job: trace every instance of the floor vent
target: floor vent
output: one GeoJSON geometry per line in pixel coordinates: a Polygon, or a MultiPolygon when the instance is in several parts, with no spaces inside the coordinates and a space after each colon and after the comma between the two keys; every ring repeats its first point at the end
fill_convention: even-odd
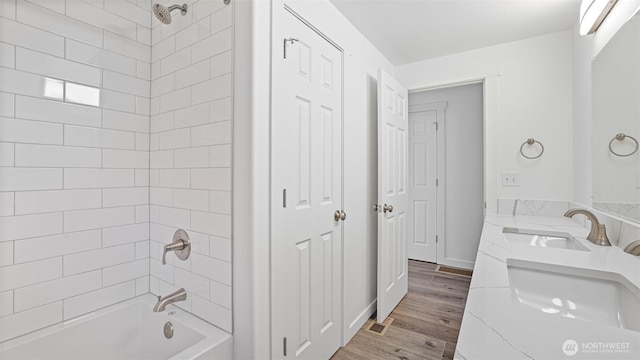
{"type": "Polygon", "coordinates": [[[368,320],[365,326],[365,330],[370,333],[380,336],[384,336],[392,323],[394,319],[390,317],[387,317],[383,322],[382,324],[378,323],[373,319],[368,320]]]}
{"type": "Polygon", "coordinates": [[[472,271],[463,269],[449,267],[447,266],[438,265],[436,271],[441,272],[470,277],[472,276],[472,271]]]}

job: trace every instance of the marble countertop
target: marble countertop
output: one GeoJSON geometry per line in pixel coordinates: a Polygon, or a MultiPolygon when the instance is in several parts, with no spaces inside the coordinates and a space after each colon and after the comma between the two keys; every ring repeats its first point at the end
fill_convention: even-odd
{"type": "Polygon", "coordinates": [[[578,224],[565,217],[515,216],[488,214],[485,220],[455,355],[456,359],[602,359],[640,359],[640,332],[603,324],[543,312],[539,309],[518,303],[517,298],[510,284],[507,263],[511,259],[607,272],[614,278],[621,275],[636,287],[640,288],[640,258],[624,253],[622,249],[616,246],[607,247],[595,245],[585,239],[589,231],[578,224]],[[569,233],[591,251],[582,251],[542,248],[525,245],[508,243],[502,232],[504,227],[569,233]],[[577,353],[571,354],[574,342],[577,353]]]}

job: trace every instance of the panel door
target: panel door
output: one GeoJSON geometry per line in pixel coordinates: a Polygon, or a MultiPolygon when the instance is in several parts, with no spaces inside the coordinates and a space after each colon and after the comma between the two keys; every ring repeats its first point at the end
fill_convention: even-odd
{"type": "Polygon", "coordinates": [[[444,113],[446,106],[446,102],[428,104],[409,107],[409,193],[408,226],[408,258],[431,262],[437,262],[438,246],[437,240],[438,232],[443,230],[438,222],[444,218],[444,193],[438,190],[444,187],[444,175],[441,169],[444,155],[439,148],[440,143],[444,141],[444,113]]]}
{"type": "Polygon", "coordinates": [[[273,358],[327,359],[340,347],[341,333],[342,220],[335,220],[334,213],[342,208],[342,53],[322,36],[286,10],[282,9],[279,31],[274,33],[272,122],[272,320],[273,358]]]}
{"type": "Polygon", "coordinates": [[[390,75],[380,68],[378,75],[378,184],[379,188],[378,205],[383,210],[379,213],[378,230],[378,272],[377,295],[377,322],[383,322],[408,291],[407,224],[408,191],[407,187],[408,109],[408,91],[390,75]]]}

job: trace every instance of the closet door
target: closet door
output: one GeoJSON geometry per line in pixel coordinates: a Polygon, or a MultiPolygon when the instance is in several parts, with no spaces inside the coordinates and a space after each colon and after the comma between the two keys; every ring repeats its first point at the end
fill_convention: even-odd
{"type": "MultiPolygon", "coordinates": [[[[440,242],[438,234],[444,234],[444,124],[446,102],[409,106],[409,192],[408,225],[408,258],[436,263],[440,248],[445,244],[440,242]]],[[[443,236],[439,237],[444,240],[443,236]]]]}
{"type": "Polygon", "coordinates": [[[272,358],[327,359],[340,347],[341,335],[342,225],[344,218],[342,210],[342,52],[325,38],[285,8],[280,10],[278,26],[274,30],[272,144],[272,236],[272,358]]]}

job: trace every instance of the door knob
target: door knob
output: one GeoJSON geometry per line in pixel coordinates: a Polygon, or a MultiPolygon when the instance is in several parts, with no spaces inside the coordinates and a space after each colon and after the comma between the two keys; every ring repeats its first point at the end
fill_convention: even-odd
{"type": "Polygon", "coordinates": [[[334,220],[336,221],[343,220],[343,222],[346,218],[346,214],[344,211],[340,210],[336,210],[334,214],[334,220]]]}
{"type": "Polygon", "coordinates": [[[373,210],[374,212],[378,212],[379,205],[378,204],[374,204],[373,206],[373,210]]]}
{"type": "Polygon", "coordinates": [[[393,206],[391,205],[384,204],[383,211],[384,213],[389,212],[391,213],[393,210],[393,206]]]}

